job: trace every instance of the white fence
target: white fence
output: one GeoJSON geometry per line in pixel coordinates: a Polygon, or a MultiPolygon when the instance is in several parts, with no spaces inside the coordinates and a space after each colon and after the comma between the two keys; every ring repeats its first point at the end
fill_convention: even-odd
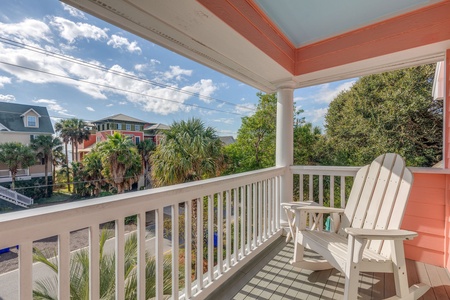
{"type": "Polygon", "coordinates": [[[234,274],[244,264],[281,235],[280,220],[280,178],[285,172],[285,168],[268,169],[127,194],[116,195],[82,202],[75,202],[30,210],[0,215],[0,249],[19,245],[19,299],[32,299],[33,241],[54,236],[58,236],[58,262],[59,268],[58,279],[58,299],[70,299],[70,232],[88,227],[90,262],[89,267],[90,299],[100,299],[100,268],[99,241],[100,225],[112,221],[115,229],[116,299],[125,299],[124,259],[124,221],[126,217],[137,215],[137,235],[138,239],[137,262],[137,289],[138,299],[146,299],[145,281],[146,277],[146,247],[145,238],[148,225],[154,223],[156,274],[156,299],[163,299],[163,245],[165,233],[170,232],[172,261],[171,266],[172,282],[171,295],[173,299],[203,299],[234,274]],[[180,248],[184,250],[185,259],[181,266],[179,260],[180,248]],[[184,268],[185,275],[183,280],[179,280],[178,274],[184,268]],[[148,220],[148,212],[154,212],[154,220],[148,220]],[[163,214],[169,207],[171,212],[170,216],[163,214]],[[192,267],[194,259],[197,265],[192,267]]]}
{"type": "Polygon", "coordinates": [[[2,199],[20,206],[26,207],[33,204],[33,199],[23,195],[15,191],[6,188],[2,186],[0,186],[0,198],[3,198],[2,199]]]}

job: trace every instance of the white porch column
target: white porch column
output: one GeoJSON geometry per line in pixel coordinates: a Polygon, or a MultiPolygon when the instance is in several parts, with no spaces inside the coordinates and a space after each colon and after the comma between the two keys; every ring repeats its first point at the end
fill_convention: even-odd
{"type": "MultiPolygon", "coordinates": [[[[276,166],[281,167],[286,167],[285,175],[281,179],[280,191],[281,203],[293,201],[293,176],[289,167],[293,165],[293,95],[295,83],[291,81],[282,83],[278,86],[277,95],[277,114],[276,137],[276,166]]],[[[280,210],[280,220],[281,226],[287,226],[288,222],[284,210],[280,210]]]]}

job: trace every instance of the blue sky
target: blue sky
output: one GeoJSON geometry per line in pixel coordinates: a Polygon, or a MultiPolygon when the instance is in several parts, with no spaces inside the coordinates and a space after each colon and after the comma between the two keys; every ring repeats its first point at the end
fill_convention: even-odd
{"type": "MultiPolygon", "coordinates": [[[[243,116],[252,114],[257,103],[256,89],[208,68],[55,0],[5,0],[0,3],[0,101],[46,106],[53,119],[75,117],[90,121],[121,113],[150,122],[170,124],[174,121],[195,117],[201,118],[206,125],[214,127],[220,135],[236,135],[243,116]]],[[[302,108],[307,122],[322,127],[323,118],[332,99],[341,91],[349,88],[356,81],[352,79],[296,90],[294,95],[297,107],[302,108]]]]}

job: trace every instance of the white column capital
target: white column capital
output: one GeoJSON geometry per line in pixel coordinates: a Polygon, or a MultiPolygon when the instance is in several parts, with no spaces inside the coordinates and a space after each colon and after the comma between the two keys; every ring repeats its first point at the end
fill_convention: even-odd
{"type": "Polygon", "coordinates": [[[297,83],[295,81],[291,80],[287,80],[285,81],[279,82],[275,84],[277,90],[286,89],[295,89],[297,87],[297,83]]]}

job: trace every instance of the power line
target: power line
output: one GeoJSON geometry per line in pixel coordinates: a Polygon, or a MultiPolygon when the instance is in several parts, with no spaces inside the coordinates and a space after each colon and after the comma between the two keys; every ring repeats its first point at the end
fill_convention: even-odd
{"type": "Polygon", "coordinates": [[[167,101],[175,103],[182,105],[188,106],[214,111],[242,116],[246,116],[245,115],[234,112],[216,109],[198,105],[194,104],[184,103],[173,100],[160,97],[156,96],[153,96],[137,92],[135,92],[120,88],[103,84],[97,83],[82,79],[73,78],[69,76],[57,74],[50,72],[36,69],[6,62],[0,61],[1,64],[24,69],[41,73],[53,76],[71,80],[75,81],[89,84],[100,87],[116,90],[123,92],[160,100],[167,101]]]}
{"type": "Polygon", "coordinates": [[[182,93],[200,98],[203,98],[214,101],[252,111],[255,111],[255,109],[216,98],[214,97],[201,95],[197,93],[186,91],[169,85],[146,79],[143,79],[134,75],[110,69],[84,61],[80,59],[74,58],[64,55],[60,54],[40,48],[22,43],[6,38],[0,37],[0,41],[6,44],[13,46],[22,48],[27,50],[54,57],[59,59],[68,61],[77,64],[92,68],[124,77],[130,79],[160,87],[163,87],[177,92],[182,93]]]}

